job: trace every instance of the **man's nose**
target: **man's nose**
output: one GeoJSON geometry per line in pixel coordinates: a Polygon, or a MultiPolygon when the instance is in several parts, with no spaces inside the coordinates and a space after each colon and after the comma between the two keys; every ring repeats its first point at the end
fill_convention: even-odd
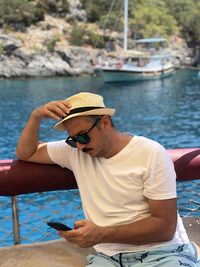
{"type": "Polygon", "coordinates": [[[78,142],[76,142],[76,145],[77,149],[82,150],[85,146],[85,144],[82,144],[78,142]]]}

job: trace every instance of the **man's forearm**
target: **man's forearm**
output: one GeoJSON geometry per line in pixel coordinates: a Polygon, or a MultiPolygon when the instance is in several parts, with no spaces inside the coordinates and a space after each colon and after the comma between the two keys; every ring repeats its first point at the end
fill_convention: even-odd
{"type": "Polygon", "coordinates": [[[138,245],[142,245],[159,242],[164,242],[172,239],[174,235],[176,227],[176,220],[169,218],[169,220],[164,219],[156,216],[151,216],[135,222],[124,225],[114,226],[98,226],[91,221],[85,220],[76,221],[75,224],[74,230],[68,231],[62,231],[58,234],[70,242],[74,243],[82,247],[90,247],[102,243],[117,243],[138,245]]]}
{"type": "Polygon", "coordinates": [[[153,216],[146,218],[130,224],[111,227],[102,227],[102,237],[100,243],[122,243],[139,245],[158,242],[162,242],[167,241],[173,238],[174,233],[175,229],[175,226],[169,224],[161,219],[157,217],[151,217],[153,216]]]}
{"type": "Polygon", "coordinates": [[[25,127],[22,132],[17,144],[16,153],[19,158],[23,160],[28,160],[33,154],[37,149],[39,140],[39,133],[40,123],[41,119],[36,117],[31,114],[31,115],[25,127]]]}

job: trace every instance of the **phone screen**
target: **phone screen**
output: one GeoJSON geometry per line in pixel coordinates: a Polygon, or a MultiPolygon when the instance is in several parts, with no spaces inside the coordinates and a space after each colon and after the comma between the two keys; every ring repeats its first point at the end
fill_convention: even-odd
{"type": "Polygon", "coordinates": [[[59,222],[47,222],[47,225],[59,231],[60,230],[64,231],[71,230],[73,230],[71,228],[59,222]]]}

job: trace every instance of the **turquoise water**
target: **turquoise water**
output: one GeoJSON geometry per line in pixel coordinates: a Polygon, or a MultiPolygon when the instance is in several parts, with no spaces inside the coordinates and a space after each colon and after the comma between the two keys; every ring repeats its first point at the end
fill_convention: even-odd
{"type": "MultiPolygon", "coordinates": [[[[0,137],[0,159],[11,158],[15,157],[15,147],[21,131],[32,109],[37,106],[53,99],[62,99],[67,97],[72,94],[82,91],[88,91],[98,93],[105,97],[106,106],[117,107],[117,112],[114,120],[117,127],[121,130],[135,134],[147,136],[160,142],[167,148],[188,147],[198,147],[200,143],[200,129],[199,125],[200,111],[200,79],[196,71],[181,70],[176,75],[160,80],[155,80],[142,82],[128,83],[102,84],[101,79],[84,77],[84,78],[32,80],[0,80],[0,114],[1,118],[0,137]]],[[[54,121],[46,121],[42,126],[40,140],[54,140],[65,137],[65,135],[52,129],[54,121]]]]}
{"type": "MultiPolygon", "coordinates": [[[[122,131],[138,135],[143,135],[158,141],[167,148],[196,147],[200,147],[200,106],[199,102],[200,98],[200,78],[197,71],[185,70],[181,70],[174,75],[165,79],[130,83],[103,84],[101,80],[95,77],[46,79],[28,80],[0,80],[0,114],[1,118],[0,137],[0,159],[15,158],[15,148],[19,135],[33,108],[53,99],[63,99],[75,93],[82,91],[90,91],[104,96],[106,105],[110,107],[116,107],[117,111],[114,120],[117,127],[122,131]]],[[[192,198],[199,200],[199,181],[189,183],[178,183],[178,191],[181,214],[184,215],[189,212],[185,208],[188,204],[189,199],[192,198]]],[[[52,129],[54,122],[49,120],[42,124],[40,136],[40,141],[49,141],[66,138],[65,133],[59,132],[52,129]]],[[[4,207],[4,213],[9,213],[10,209],[9,204],[4,207]]],[[[53,209],[57,205],[55,199],[51,204],[53,209]]],[[[38,202],[47,200],[39,198],[38,202]]],[[[195,203],[190,206],[196,208],[195,203]]]]}

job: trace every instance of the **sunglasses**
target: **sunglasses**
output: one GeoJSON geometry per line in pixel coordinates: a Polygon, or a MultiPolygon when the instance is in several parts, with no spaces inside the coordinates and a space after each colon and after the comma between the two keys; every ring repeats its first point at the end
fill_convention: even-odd
{"type": "Polygon", "coordinates": [[[97,124],[101,119],[101,117],[99,117],[95,122],[89,129],[89,130],[82,134],[80,134],[76,136],[73,137],[69,136],[65,141],[67,144],[74,148],[78,147],[77,146],[76,144],[77,142],[81,144],[85,144],[89,143],[91,139],[90,138],[88,135],[88,134],[97,124]]]}

